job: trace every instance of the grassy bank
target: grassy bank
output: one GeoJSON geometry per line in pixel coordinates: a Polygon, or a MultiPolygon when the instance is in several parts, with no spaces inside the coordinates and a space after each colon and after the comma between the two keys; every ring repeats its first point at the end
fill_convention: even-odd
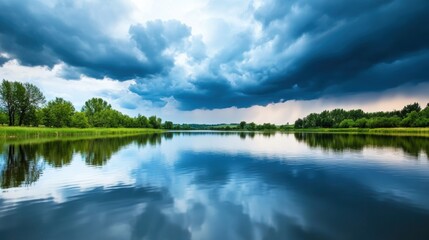
{"type": "Polygon", "coordinates": [[[34,127],[7,127],[3,126],[5,127],[0,127],[0,139],[14,139],[37,138],[60,138],[69,137],[102,136],[129,135],[147,134],[154,133],[160,133],[164,130],[157,129],[135,128],[87,128],[83,129],[77,128],[56,128],[34,127]]]}
{"type": "Polygon", "coordinates": [[[370,128],[315,128],[310,129],[289,129],[284,132],[297,132],[320,133],[340,133],[363,134],[384,135],[393,135],[416,136],[425,136],[429,137],[429,128],[370,128]]]}

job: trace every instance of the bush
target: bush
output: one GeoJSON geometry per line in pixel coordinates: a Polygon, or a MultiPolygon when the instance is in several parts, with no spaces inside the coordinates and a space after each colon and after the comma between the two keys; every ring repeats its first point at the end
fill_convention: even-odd
{"type": "Polygon", "coordinates": [[[355,127],[355,122],[351,119],[344,119],[339,125],[340,128],[348,128],[355,127]]]}
{"type": "Polygon", "coordinates": [[[412,124],[411,126],[414,127],[428,127],[429,125],[429,120],[428,118],[420,117],[422,118],[417,118],[412,124]]]}
{"type": "Polygon", "coordinates": [[[87,117],[85,113],[81,112],[75,112],[72,117],[71,120],[71,126],[77,128],[88,128],[89,126],[89,122],[87,117]]]}
{"type": "Polygon", "coordinates": [[[402,120],[398,117],[376,117],[378,118],[373,118],[368,120],[367,123],[367,127],[372,128],[388,128],[397,127],[400,125],[401,121],[402,120]]]}
{"type": "Polygon", "coordinates": [[[419,116],[419,114],[415,111],[410,112],[412,113],[408,113],[406,117],[400,122],[400,126],[406,127],[410,127],[414,125],[414,123],[417,119],[419,116]]]}
{"type": "Polygon", "coordinates": [[[368,119],[364,118],[361,118],[357,120],[356,119],[355,126],[359,128],[363,128],[367,127],[367,123],[368,119]]]}
{"type": "Polygon", "coordinates": [[[164,125],[163,126],[164,129],[173,129],[173,122],[169,121],[165,121],[164,125]]]}

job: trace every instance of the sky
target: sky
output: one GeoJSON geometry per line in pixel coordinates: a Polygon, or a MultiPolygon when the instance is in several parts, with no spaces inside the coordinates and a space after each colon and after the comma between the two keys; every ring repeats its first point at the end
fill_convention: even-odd
{"type": "Polygon", "coordinates": [[[154,115],[179,123],[226,123],[244,121],[261,123],[268,122],[279,124],[291,122],[310,113],[336,108],[361,108],[367,111],[393,110],[416,101],[425,106],[429,99],[429,1],[425,0],[214,0],[134,0],[130,1],[74,0],[0,0],[0,79],[33,83],[41,89],[48,100],[60,97],[70,101],[79,109],[88,98],[100,97],[110,102],[115,109],[130,115],[154,115]]]}

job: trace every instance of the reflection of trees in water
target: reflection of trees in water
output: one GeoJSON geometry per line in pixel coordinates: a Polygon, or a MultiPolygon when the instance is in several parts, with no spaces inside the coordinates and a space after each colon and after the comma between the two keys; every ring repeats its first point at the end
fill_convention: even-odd
{"type": "Polygon", "coordinates": [[[401,149],[407,154],[418,157],[421,152],[425,152],[428,157],[429,155],[429,142],[428,138],[422,137],[392,136],[367,135],[347,134],[326,134],[304,133],[295,133],[295,138],[300,142],[304,142],[311,147],[320,147],[324,149],[337,151],[350,150],[361,150],[365,147],[380,147],[378,148],[391,147],[401,149]]]}
{"type": "Polygon", "coordinates": [[[273,136],[277,133],[272,131],[263,132],[259,132],[233,131],[190,131],[188,132],[184,131],[182,132],[170,132],[170,134],[172,134],[176,136],[184,136],[207,135],[228,136],[238,136],[242,139],[250,138],[253,139],[256,135],[266,137],[268,138],[273,136]]]}
{"type": "Polygon", "coordinates": [[[53,141],[44,143],[14,144],[6,145],[3,149],[2,156],[3,166],[0,177],[1,183],[1,188],[6,188],[17,187],[23,185],[28,185],[38,180],[44,168],[44,162],[54,167],[61,167],[71,163],[74,154],[81,154],[85,161],[89,165],[102,166],[117,152],[122,148],[132,143],[139,146],[154,145],[161,144],[161,135],[168,139],[173,135],[150,134],[152,135],[146,135],[123,137],[94,139],[88,140],[53,141]]]}
{"type": "Polygon", "coordinates": [[[70,164],[72,160],[73,152],[73,142],[67,141],[56,141],[52,142],[49,142],[41,144],[35,144],[38,148],[38,154],[43,157],[44,161],[48,163],[50,165],[54,167],[62,167],[62,166],[70,164]]]}
{"type": "Polygon", "coordinates": [[[150,135],[143,135],[135,137],[111,138],[105,138],[97,139],[90,141],[86,141],[84,140],[76,142],[73,147],[74,152],[80,153],[84,157],[85,161],[88,165],[101,166],[105,164],[111,157],[123,147],[133,143],[137,144],[139,146],[145,146],[148,144],[153,146],[161,143],[161,134],[152,134],[150,135]]]}
{"type": "Polygon", "coordinates": [[[129,139],[120,139],[122,140],[114,139],[96,139],[91,141],[77,141],[73,147],[74,152],[80,153],[85,160],[86,164],[91,165],[97,166],[101,166],[105,164],[111,158],[113,154],[120,150],[123,146],[127,145],[133,141],[129,139]]]}
{"type": "Polygon", "coordinates": [[[43,170],[43,165],[39,160],[37,156],[37,148],[31,146],[25,147],[21,145],[9,145],[3,154],[4,168],[2,169],[0,178],[1,180],[1,187],[6,188],[17,187],[23,184],[28,185],[38,180],[43,170]]]}

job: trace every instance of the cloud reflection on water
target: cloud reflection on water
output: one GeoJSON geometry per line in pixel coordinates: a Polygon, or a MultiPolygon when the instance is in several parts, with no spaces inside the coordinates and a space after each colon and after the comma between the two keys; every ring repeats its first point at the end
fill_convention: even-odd
{"type": "MultiPolygon", "coordinates": [[[[377,137],[365,139],[368,145],[348,146],[348,142],[361,142],[358,136],[327,137],[323,144],[314,146],[310,135],[303,139],[299,136],[278,134],[272,135],[214,134],[201,133],[158,136],[151,147],[131,138],[101,142],[97,145],[102,149],[114,145],[113,151],[100,166],[91,166],[85,159],[91,152],[72,153],[73,158],[60,168],[41,155],[39,160],[47,163],[41,177],[29,186],[4,189],[0,199],[0,235],[26,239],[32,235],[34,239],[51,238],[75,239],[81,236],[92,238],[117,239],[282,239],[286,237],[296,239],[368,239],[368,235],[381,239],[396,239],[402,236],[412,237],[428,236],[427,223],[429,219],[428,189],[429,177],[427,158],[417,159],[397,144],[388,144],[395,141],[379,141],[377,137]],[[393,149],[400,149],[407,154],[388,154],[393,149]],[[383,149],[386,155],[378,155],[374,150],[383,149]],[[24,227],[32,231],[17,231],[24,227]],[[52,201],[59,197],[62,201],[52,201]]],[[[425,143],[420,143],[421,152],[425,150],[425,143]]],[[[90,146],[90,143],[82,143],[78,146],[90,146]]]]}

